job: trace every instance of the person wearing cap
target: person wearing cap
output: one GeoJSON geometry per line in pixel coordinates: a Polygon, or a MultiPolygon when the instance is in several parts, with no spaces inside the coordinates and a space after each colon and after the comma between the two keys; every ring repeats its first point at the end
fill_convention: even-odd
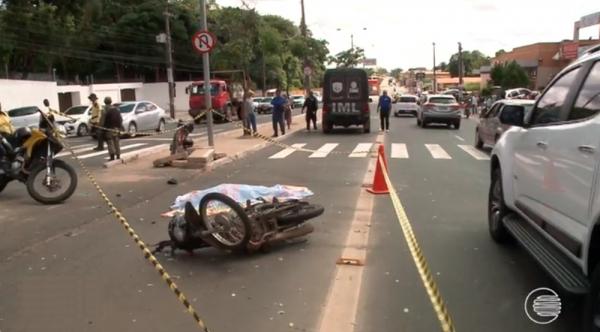
{"type": "Polygon", "coordinates": [[[256,135],[257,133],[257,126],[256,121],[255,106],[252,100],[254,93],[251,89],[244,95],[243,111],[245,114],[245,118],[244,125],[246,129],[245,133],[256,135]],[[249,131],[251,127],[251,132],[249,131]]]}
{"type": "Polygon", "coordinates": [[[98,99],[96,94],[92,93],[88,98],[92,103],[90,125],[91,123],[91,132],[95,134],[98,144],[94,150],[99,151],[104,151],[104,131],[100,128],[102,125],[101,121],[103,118],[103,110],[98,103],[98,99]]]}
{"type": "Polygon", "coordinates": [[[311,121],[315,130],[317,130],[317,119],[318,101],[314,95],[313,91],[309,91],[308,97],[306,98],[301,111],[302,114],[306,108],[306,125],[307,131],[310,131],[310,127],[311,121]]]}
{"type": "Polygon", "coordinates": [[[107,129],[105,135],[107,142],[110,158],[111,161],[116,159],[120,159],[120,143],[119,138],[123,120],[120,112],[118,108],[112,105],[112,99],[109,97],[105,97],[104,101],[105,107],[103,118],[103,126],[107,129]]]}
{"type": "Polygon", "coordinates": [[[389,132],[389,121],[392,103],[392,101],[385,89],[382,96],[380,97],[377,110],[380,114],[380,118],[381,132],[389,132]]]}

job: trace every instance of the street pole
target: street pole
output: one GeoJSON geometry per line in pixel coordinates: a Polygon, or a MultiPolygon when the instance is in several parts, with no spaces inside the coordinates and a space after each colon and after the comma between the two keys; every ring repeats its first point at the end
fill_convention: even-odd
{"type": "Polygon", "coordinates": [[[171,118],[175,119],[174,94],[173,88],[174,84],[173,70],[172,47],[170,25],[170,19],[171,15],[169,11],[168,1],[166,9],[164,14],[165,16],[166,46],[167,66],[168,93],[169,95],[169,109],[171,118]]]}
{"type": "Polygon", "coordinates": [[[354,49],[354,41],[353,34],[351,34],[351,49],[354,49]]]}
{"type": "Polygon", "coordinates": [[[433,42],[433,93],[436,94],[437,92],[437,88],[436,71],[436,62],[435,55],[436,57],[435,50],[435,42],[433,42]]]}
{"type": "MultiPolygon", "coordinates": [[[[209,53],[205,52],[203,55],[203,65],[204,87],[205,103],[207,111],[207,128],[208,144],[210,147],[214,147],[213,126],[213,121],[212,104],[211,95],[210,72],[209,53]]],[[[201,29],[205,31],[207,30],[207,15],[206,0],[200,0],[201,20],[201,29]]]]}
{"type": "MultiPolygon", "coordinates": [[[[308,69],[309,65],[308,57],[305,54],[304,61],[304,69],[303,67],[304,75],[304,85],[305,95],[308,95],[308,91],[310,90],[311,82],[310,83],[311,78],[309,74],[305,71],[307,67],[308,69]]],[[[306,24],[305,13],[304,0],[301,0],[301,32],[304,39],[307,40],[307,28],[306,24]]]]}
{"type": "Polygon", "coordinates": [[[459,102],[462,102],[463,96],[462,88],[463,86],[463,69],[462,50],[462,46],[461,42],[458,42],[459,52],[459,58],[458,62],[459,70],[459,102]]]}

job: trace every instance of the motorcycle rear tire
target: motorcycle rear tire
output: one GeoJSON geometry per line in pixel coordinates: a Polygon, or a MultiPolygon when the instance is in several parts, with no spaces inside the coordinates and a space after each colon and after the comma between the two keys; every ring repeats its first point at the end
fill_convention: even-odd
{"type": "Polygon", "coordinates": [[[277,216],[277,222],[281,224],[299,224],[307,220],[320,216],[324,211],[324,207],[320,205],[316,204],[312,204],[305,202],[298,202],[297,207],[286,211],[281,214],[277,216]]]}
{"type": "Polygon", "coordinates": [[[44,197],[37,192],[34,187],[34,180],[36,176],[39,172],[45,171],[46,167],[45,163],[40,163],[34,166],[28,177],[26,182],[27,190],[30,196],[35,200],[43,204],[50,205],[54,204],[58,204],[68,199],[74,192],[77,187],[78,180],[76,172],[71,166],[62,160],[56,159],[54,161],[54,168],[61,168],[67,172],[71,178],[71,182],[69,188],[61,195],[54,198],[48,198],[44,197]]]}
{"type": "Polygon", "coordinates": [[[235,252],[244,252],[250,240],[252,230],[249,217],[238,203],[228,196],[220,193],[210,193],[205,195],[200,202],[199,211],[206,230],[211,228],[207,224],[207,204],[211,201],[219,201],[232,209],[239,217],[244,227],[244,237],[238,244],[234,245],[224,243],[214,234],[207,235],[205,241],[213,246],[223,250],[235,252]]]}

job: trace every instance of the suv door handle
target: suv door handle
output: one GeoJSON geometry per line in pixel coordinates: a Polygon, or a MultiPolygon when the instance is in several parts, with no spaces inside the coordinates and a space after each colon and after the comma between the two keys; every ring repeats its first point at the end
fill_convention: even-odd
{"type": "Polygon", "coordinates": [[[538,141],[536,144],[539,148],[544,149],[546,149],[548,145],[547,142],[543,141],[538,141]]]}
{"type": "Polygon", "coordinates": [[[595,152],[595,148],[594,146],[586,145],[582,145],[578,147],[578,150],[584,153],[593,154],[595,152]]]}

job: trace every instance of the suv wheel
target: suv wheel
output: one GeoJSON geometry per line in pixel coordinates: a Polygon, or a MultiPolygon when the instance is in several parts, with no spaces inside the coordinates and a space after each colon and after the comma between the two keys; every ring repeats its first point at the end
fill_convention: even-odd
{"type": "Polygon", "coordinates": [[[503,219],[510,211],[505,204],[503,195],[501,168],[497,168],[493,171],[488,200],[488,222],[489,232],[493,240],[498,243],[505,243],[509,239],[509,235],[503,223],[503,219]]]}
{"type": "Polygon", "coordinates": [[[323,121],[322,123],[323,133],[328,134],[331,132],[332,126],[328,121],[323,121]]]}
{"type": "Polygon", "coordinates": [[[419,128],[422,124],[421,120],[417,117],[417,126],[419,126],[419,128]]]}
{"type": "Polygon", "coordinates": [[[460,119],[458,122],[457,120],[454,124],[454,129],[458,130],[459,128],[460,130],[460,119]]]}
{"type": "Polygon", "coordinates": [[[600,266],[596,266],[590,280],[591,282],[591,287],[589,292],[586,297],[586,302],[584,310],[584,326],[583,330],[586,332],[600,332],[600,266]]]}

